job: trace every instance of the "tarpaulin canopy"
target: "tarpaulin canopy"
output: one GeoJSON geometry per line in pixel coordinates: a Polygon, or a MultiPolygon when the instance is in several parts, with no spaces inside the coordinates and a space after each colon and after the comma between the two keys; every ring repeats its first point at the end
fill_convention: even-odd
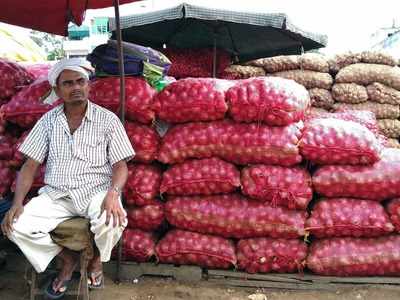
{"type": "MultiPolygon", "coordinates": [[[[185,48],[202,48],[216,46],[236,55],[241,61],[281,54],[297,54],[301,52],[326,46],[327,42],[327,36],[303,30],[293,24],[285,13],[266,13],[246,12],[212,8],[184,3],[176,6],[139,14],[135,13],[129,16],[121,17],[122,39],[126,41],[156,48],[161,48],[164,44],[168,47],[185,48]]],[[[110,18],[110,29],[115,31],[115,19],[110,18]]]]}
{"type": "MultiPolygon", "coordinates": [[[[0,22],[3,22],[40,31],[51,33],[64,36],[68,35],[68,23],[71,22],[81,26],[84,17],[86,9],[95,9],[113,6],[114,0],[41,0],[37,1],[21,0],[2,0],[0,3],[0,22]]],[[[137,0],[119,0],[119,4],[134,2],[137,0]]]]}

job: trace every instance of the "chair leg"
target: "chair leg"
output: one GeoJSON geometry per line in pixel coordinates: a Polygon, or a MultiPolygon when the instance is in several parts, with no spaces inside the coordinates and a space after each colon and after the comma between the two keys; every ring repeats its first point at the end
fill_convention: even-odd
{"type": "Polygon", "coordinates": [[[85,300],[89,300],[89,296],[88,279],[87,281],[88,275],[87,271],[88,265],[88,260],[86,254],[87,253],[81,252],[80,257],[80,274],[79,291],[79,295],[81,295],[82,299],[85,300]]]}
{"type": "Polygon", "coordinates": [[[118,285],[121,281],[121,268],[122,254],[123,244],[123,240],[122,236],[117,245],[117,258],[116,273],[116,277],[115,281],[118,285]]]}
{"type": "Polygon", "coordinates": [[[30,273],[30,281],[31,279],[30,286],[30,300],[35,300],[36,293],[37,275],[36,271],[31,266],[30,273]]]}

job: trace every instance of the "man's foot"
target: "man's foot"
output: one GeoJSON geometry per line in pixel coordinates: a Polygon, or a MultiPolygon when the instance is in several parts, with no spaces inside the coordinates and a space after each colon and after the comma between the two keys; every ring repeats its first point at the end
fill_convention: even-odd
{"type": "Polygon", "coordinates": [[[98,251],[95,251],[94,257],[93,258],[90,262],[88,266],[88,284],[89,288],[94,289],[103,288],[104,286],[104,277],[103,273],[102,264],[98,251]]]}
{"type": "Polygon", "coordinates": [[[70,280],[61,281],[57,276],[54,276],[49,282],[46,286],[44,293],[48,299],[60,299],[64,296],[67,291],[70,280]],[[54,288],[54,286],[59,286],[59,287],[56,291],[54,288]]]}
{"type": "Polygon", "coordinates": [[[71,280],[72,274],[78,263],[78,255],[75,253],[71,251],[64,248],[57,257],[61,258],[63,264],[62,268],[57,276],[52,282],[52,286],[53,292],[62,292],[63,289],[69,282],[71,280]]]}

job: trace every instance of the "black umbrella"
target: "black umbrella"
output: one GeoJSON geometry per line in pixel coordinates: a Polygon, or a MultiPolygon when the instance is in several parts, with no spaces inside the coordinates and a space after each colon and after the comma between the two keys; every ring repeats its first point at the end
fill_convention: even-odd
{"type": "MultiPolygon", "coordinates": [[[[298,54],[308,50],[324,47],[327,43],[327,36],[304,31],[293,25],[286,15],[281,13],[263,13],[241,12],[208,8],[184,3],[174,7],[151,12],[121,17],[122,40],[135,43],[154,48],[160,48],[164,46],[178,48],[218,48],[223,49],[235,56],[237,61],[241,62],[264,57],[285,54],[298,54]]],[[[115,25],[114,18],[110,18],[110,28],[115,36],[115,25]]]]}

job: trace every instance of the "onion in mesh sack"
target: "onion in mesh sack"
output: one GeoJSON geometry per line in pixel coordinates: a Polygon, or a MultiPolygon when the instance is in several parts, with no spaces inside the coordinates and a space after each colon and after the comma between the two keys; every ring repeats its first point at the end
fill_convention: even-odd
{"type": "Polygon", "coordinates": [[[7,99],[15,95],[19,88],[30,83],[33,79],[30,74],[26,70],[26,69],[13,62],[0,58],[0,100],[7,99]]]}
{"type": "Polygon", "coordinates": [[[307,90],[302,86],[292,80],[282,78],[264,77],[259,77],[240,81],[226,92],[226,97],[230,107],[229,113],[234,120],[238,122],[251,122],[260,121],[272,126],[283,126],[303,120],[307,109],[310,105],[310,99],[307,90]]]}
{"type": "Polygon", "coordinates": [[[210,121],[224,118],[225,113],[228,109],[225,99],[225,91],[231,84],[224,88],[222,82],[224,81],[208,78],[189,78],[182,79],[172,83],[155,96],[153,106],[158,118],[165,121],[173,123],[182,123],[192,121],[210,121]]]}
{"type": "Polygon", "coordinates": [[[164,208],[162,202],[156,202],[152,204],[141,207],[131,207],[127,209],[128,228],[136,229],[140,229],[146,231],[153,231],[157,229],[163,223],[164,219],[164,208]]]}
{"type": "Polygon", "coordinates": [[[227,269],[236,265],[237,260],[235,252],[235,247],[232,241],[221,237],[196,233],[188,231],[178,230],[170,230],[163,239],[160,240],[156,247],[156,254],[159,261],[165,263],[170,263],[182,265],[197,265],[208,268],[227,269]]]}
{"type": "Polygon", "coordinates": [[[400,198],[398,198],[390,200],[386,207],[387,211],[394,226],[395,226],[396,232],[400,233],[400,198]]]}
{"type": "Polygon", "coordinates": [[[127,182],[125,186],[125,194],[126,198],[125,203],[128,205],[133,205],[142,206],[156,203],[155,202],[155,197],[159,195],[161,180],[162,172],[160,168],[156,166],[151,165],[137,164],[128,164],[128,177],[127,182]]]}
{"type": "Polygon", "coordinates": [[[0,160],[0,197],[2,197],[8,192],[13,181],[15,176],[15,172],[9,167],[9,162],[0,160]]]}
{"type": "Polygon", "coordinates": [[[297,164],[302,160],[297,145],[301,136],[302,123],[298,123],[283,127],[271,127],[260,124],[239,124],[226,120],[225,121],[201,122],[177,125],[170,129],[163,138],[159,153],[158,159],[164,163],[174,163],[181,162],[189,158],[208,158],[216,156],[227,161],[239,164],[262,163],[274,165],[278,165],[289,166],[297,164]]]}
{"type": "Polygon", "coordinates": [[[149,163],[156,159],[159,147],[160,141],[160,137],[155,129],[149,126],[131,122],[125,122],[125,128],[130,141],[135,151],[135,156],[133,159],[133,161],[145,163],[149,163]]]}
{"type": "Polygon", "coordinates": [[[337,166],[333,165],[320,167],[312,176],[314,191],[326,197],[349,197],[367,199],[379,201],[396,197],[400,197],[400,149],[386,148],[382,151],[381,160],[370,166],[348,166],[350,165],[337,166]]]}
{"type": "Polygon", "coordinates": [[[2,106],[0,110],[4,116],[4,119],[21,127],[26,128],[32,128],[42,115],[56,106],[61,103],[61,99],[51,103],[45,103],[44,98],[50,94],[51,87],[46,77],[41,77],[28,86],[24,87],[21,91],[14,95],[10,101],[2,106]]]}
{"type": "Polygon", "coordinates": [[[13,150],[14,143],[16,142],[15,139],[8,135],[4,135],[0,134],[0,160],[6,160],[10,161],[12,158],[14,153],[13,150]]]}
{"type": "Polygon", "coordinates": [[[307,261],[307,267],[317,274],[332,276],[400,276],[400,236],[396,235],[374,238],[337,238],[318,240],[314,241],[311,245],[307,261]]]}
{"type": "Polygon", "coordinates": [[[282,207],[272,207],[256,201],[249,201],[245,198],[236,194],[228,195],[203,196],[189,197],[169,197],[165,207],[165,211],[166,217],[169,223],[179,228],[198,232],[219,235],[224,237],[241,238],[264,237],[283,238],[287,239],[296,238],[305,234],[304,225],[307,216],[307,212],[301,211],[289,210],[282,207]]]}
{"type": "Polygon", "coordinates": [[[180,164],[174,165],[164,172],[160,189],[161,193],[166,193],[172,195],[207,195],[223,193],[228,193],[233,191],[240,186],[240,173],[234,165],[217,158],[208,158],[210,159],[192,160],[186,161],[180,164]]]}
{"type": "Polygon", "coordinates": [[[288,240],[282,239],[264,238],[240,239],[237,245],[238,268],[249,273],[268,273],[272,272],[285,273],[293,273],[297,271],[302,271],[307,254],[307,245],[303,242],[297,239],[288,240]]]}
{"type": "Polygon", "coordinates": [[[303,157],[314,163],[321,164],[348,164],[352,165],[365,164],[371,164],[379,160],[382,145],[372,132],[367,128],[353,121],[346,121],[333,118],[318,118],[307,121],[303,132],[303,136],[300,143],[300,150],[303,157]]]}
{"type": "MultiPolygon", "coordinates": [[[[153,255],[155,255],[156,239],[153,233],[140,230],[141,229],[134,229],[126,228],[123,233],[122,238],[122,259],[124,260],[138,262],[145,262],[150,260],[153,255]]],[[[116,257],[116,248],[113,252],[113,256],[116,257]]]]}
{"type": "Polygon", "coordinates": [[[305,210],[313,195],[311,184],[311,176],[306,170],[300,167],[289,167],[258,165],[253,165],[255,166],[245,167],[241,172],[242,189],[244,194],[258,200],[265,202],[271,202],[272,206],[285,206],[291,209],[296,209],[305,210]]]}
{"type": "Polygon", "coordinates": [[[391,233],[394,229],[393,225],[390,221],[389,217],[381,204],[370,200],[351,199],[343,198],[337,198],[333,199],[327,199],[319,201],[312,209],[311,216],[306,222],[306,229],[318,238],[331,237],[373,237],[380,236],[391,233]]]}
{"type": "MultiPolygon", "coordinates": [[[[151,123],[155,119],[155,114],[152,107],[153,96],[157,93],[143,78],[135,77],[125,77],[126,93],[126,118],[131,121],[136,121],[145,124],[151,123]]],[[[89,97],[93,102],[106,108],[118,114],[119,108],[120,86],[118,77],[108,77],[106,78],[101,78],[97,79],[91,83],[90,93],[89,97]]]]}

